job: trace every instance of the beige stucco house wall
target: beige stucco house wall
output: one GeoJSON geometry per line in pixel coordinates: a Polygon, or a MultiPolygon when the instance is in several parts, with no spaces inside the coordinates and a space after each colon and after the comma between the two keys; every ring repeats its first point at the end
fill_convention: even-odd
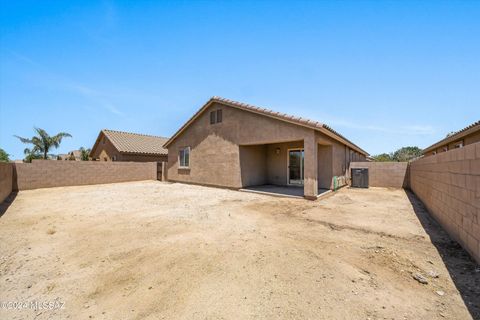
{"type": "Polygon", "coordinates": [[[287,185],[287,167],[288,150],[298,148],[304,149],[304,196],[309,197],[316,197],[319,188],[331,188],[333,175],[341,176],[345,174],[352,155],[360,160],[365,159],[366,153],[357,148],[352,154],[350,147],[317,130],[267,116],[260,112],[253,112],[236,106],[236,102],[230,103],[218,98],[213,98],[164,145],[168,150],[168,180],[182,182],[225,187],[237,189],[250,186],[266,184],[287,185]],[[190,147],[190,163],[188,168],[179,168],[179,150],[185,147],[190,147]],[[222,110],[222,122],[210,125],[210,111],[222,110]]]}

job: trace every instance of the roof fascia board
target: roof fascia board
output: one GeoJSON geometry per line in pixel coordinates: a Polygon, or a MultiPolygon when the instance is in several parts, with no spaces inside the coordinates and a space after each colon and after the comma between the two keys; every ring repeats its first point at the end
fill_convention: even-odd
{"type": "Polygon", "coordinates": [[[480,130],[480,125],[476,125],[463,131],[443,139],[436,143],[424,149],[423,152],[424,153],[432,151],[443,145],[448,144],[457,140],[465,137],[466,136],[476,132],[476,131],[480,130]]]}
{"type": "Polygon", "coordinates": [[[215,99],[211,99],[201,108],[162,146],[166,148],[192,123],[211,105],[214,103],[222,104],[231,107],[241,110],[257,114],[271,118],[281,121],[304,127],[318,131],[336,140],[365,155],[369,154],[363,150],[355,145],[325,128],[320,128],[315,126],[311,126],[286,119],[272,115],[259,111],[253,110],[249,108],[244,108],[240,106],[224,101],[219,101],[215,99]]]}

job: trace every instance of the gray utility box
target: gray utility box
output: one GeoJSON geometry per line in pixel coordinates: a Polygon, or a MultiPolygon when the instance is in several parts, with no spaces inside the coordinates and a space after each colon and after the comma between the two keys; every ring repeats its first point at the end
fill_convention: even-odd
{"type": "Polygon", "coordinates": [[[361,188],[368,188],[369,186],[369,177],[368,168],[352,168],[351,171],[351,185],[352,187],[361,188]]]}

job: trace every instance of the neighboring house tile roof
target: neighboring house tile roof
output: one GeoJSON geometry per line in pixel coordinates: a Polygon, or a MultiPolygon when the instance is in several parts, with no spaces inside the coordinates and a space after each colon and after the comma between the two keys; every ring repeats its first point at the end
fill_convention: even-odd
{"type": "Polygon", "coordinates": [[[428,152],[432,151],[442,146],[458,140],[466,136],[476,132],[480,130],[480,120],[479,120],[456,132],[439,141],[432,145],[424,149],[423,152],[424,154],[428,152]]]}
{"type": "Polygon", "coordinates": [[[214,102],[229,106],[263,115],[280,120],[295,124],[314,129],[315,130],[320,131],[330,136],[336,140],[346,144],[353,149],[365,155],[368,155],[368,153],[353,143],[329,126],[319,122],[278,112],[244,103],[239,102],[216,96],[214,96],[196,113],[165,143],[164,147],[166,147],[203,112],[209,106],[214,102]]]}
{"type": "MultiPolygon", "coordinates": [[[[153,155],[168,155],[168,150],[163,147],[168,138],[164,137],[118,131],[105,129],[101,131],[111,142],[120,153],[153,155]]],[[[100,134],[95,145],[99,142],[100,134]]]]}
{"type": "Polygon", "coordinates": [[[77,160],[81,160],[81,158],[82,154],[80,150],[74,150],[69,152],[68,157],[72,156],[73,154],[73,157],[77,160]]]}

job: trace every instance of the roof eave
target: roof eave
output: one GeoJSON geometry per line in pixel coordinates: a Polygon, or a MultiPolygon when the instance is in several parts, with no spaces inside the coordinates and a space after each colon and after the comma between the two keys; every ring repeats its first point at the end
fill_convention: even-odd
{"type": "Polygon", "coordinates": [[[294,121],[290,121],[287,119],[248,108],[243,108],[235,104],[212,97],[171,137],[162,147],[167,148],[184,130],[202,114],[204,110],[208,108],[212,103],[217,103],[225,105],[249,112],[272,118],[277,120],[312,129],[321,132],[337,141],[341,142],[346,145],[355,150],[367,156],[369,155],[367,152],[341,136],[331,131],[334,129],[329,129],[323,125],[321,127],[305,124],[299,123],[294,121]]]}
{"type": "Polygon", "coordinates": [[[118,151],[120,154],[133,155],[154,156],[165,156],[169,154],[167,153],[150,153],[142,152],[124,151],[118,151]]]}
{"type": "Polygon", "coordinates": [[[478,131],[480,131],[480,124],[475,124],[471,127],[466,129],[464,129],[457,133],[445,138],[430,146],[422,150],[423,155],[424,154],[428,152],[433,151],[439,147],[448,144],[478,131]]]}
{"type": "Polygon", "coordinates": [[[96,140],[93,146],[90,151],[89,156],[89,157],[93,158],[93,156],[94,152],[98,145],[100,140],[101,135],[103,134],[105,135],[104,133],[104,129],[102,129],[98,135],[96,140]]]}

